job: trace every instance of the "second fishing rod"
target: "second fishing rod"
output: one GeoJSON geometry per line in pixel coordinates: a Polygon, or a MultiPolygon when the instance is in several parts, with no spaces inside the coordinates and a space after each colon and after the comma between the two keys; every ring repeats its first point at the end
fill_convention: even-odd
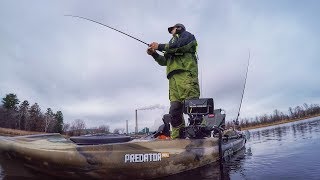
{"type": "Polygon", "coordinates": [[[247,65],[245,77],[242,91],[241,98],[238,111],[236,119],[234,122],[235,127],[236,126],[239,126],[240,122],[239,124],[239,118],[242,105],[244,94],[246,85],[247,77],[249,69],[251,54],[249,49],[248,56],[247,65]]]}

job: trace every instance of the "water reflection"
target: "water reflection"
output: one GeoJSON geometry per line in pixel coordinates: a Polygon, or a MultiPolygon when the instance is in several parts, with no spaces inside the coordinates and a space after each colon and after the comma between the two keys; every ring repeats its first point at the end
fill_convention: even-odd
{"type": "Polygon", "coordinates": [[[161,180],[176,180],[197,179],[211,179],[224,180],[228,180],[232,179],[230,175],[231,175],[235,173],[239,173],[244,179],[246,175],[241,172],[244,172],[243,163],[244,163],[243,159],[246,158],[250,158],[250,156],[252,156],[251,148],[243,148],[231,157],[227,157],[222,163],[220,162],[215,163],[196,169],[175,175],[174,175],[167,177],[158,179],[161,180]]]}

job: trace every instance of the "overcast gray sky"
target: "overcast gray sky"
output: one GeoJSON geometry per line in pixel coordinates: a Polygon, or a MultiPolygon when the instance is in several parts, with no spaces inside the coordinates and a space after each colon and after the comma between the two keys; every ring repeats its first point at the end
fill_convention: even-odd
{"type": "Polygon", "coordinates": [[[236,117],[241,96],[248,56],[248,49],[251,49],[251,62],[240,117],[252,117],[266,113],[272,113],[275,108],[287,113],[288,107],[310,103],[320,103],[319,69],[320,65],[319,1],[269,1],[232,0],[210,1],[187,0],[171,1],[150,0],[114,1],[29,1],[1,0],[0,8],[0,96],[4,97],[7,93],[16,93],[20,101],[27,100],[32,104],[38,102],[43,112],[49,107],[55,111],[62,110],[65,122],[70,122],[76,119],[84,119],[88,127],[106,124],[112,128],[125,127],[125,121],[129,120],[130,131],[134,130],[134,110],[155,105],[165,108],[161,109],[139,111],[139,127],[155,127],[160,124],[162,115],[168,111],[168,81],[165,75],[165,68],[159,66],[146,53],[147,46],[116,32],[88,21],[62,16],[68,14],[84,16],[120,29],[149,43],[154,41],[164,43],[171,39],[166,27],[178,23],[183,23],[189,32],[193,33],[198,41],[199,66],[202,85],[202,97],[210,97],[214,98],[216,108],[226,109],[228,121],[236,117]]]}

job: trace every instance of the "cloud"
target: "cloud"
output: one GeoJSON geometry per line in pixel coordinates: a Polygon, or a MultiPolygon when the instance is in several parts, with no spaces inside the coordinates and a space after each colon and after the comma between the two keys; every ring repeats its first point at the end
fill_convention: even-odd
{"type": "Polygon", "coordinates": [[[37,102],[43,110],[50,106],[55,111],[60,110],[64,113],[65,121],[70,122],[75,119],[84,119],[88,127],[98,126],[102,124],[110,125],[111,128],[125,127],[125,121],[129,120],[130,129],[134,131],[134,110],[155,105],[167,108],[142,111],[139,115],[139,127],[151,127],[155,130],[161,121],[162,115],[168,112],[168,81],[165,75],[165,67],[161,67],[146,54],[147,47],[143,44],[102,26],[86,21],[63,16],[69,14],[84,16],[115,27],[149,43],[153,41],[166,42],[171,38],[166,28],[178,22],[186,25],[187,29],[195,35],[198,41],[199,67],[201,74],[202,97],[213,97],[217,108],[226,109],[228,121],[236,117],[241,97],[249,48],[251,52],[250,67],[240,117],[250,117],[271,112],[276,108],[286,112],[288,107],[307,103],[319,103],[318,71],[319,63],[319,24],[315,17],[319,13],[311,2],[305,3],[303,7],[297,2],[291,2],[290,6],[276,1],[260,2],[224,1],[187,1],[97,1],[93,2],[79,1],[57,1],[53,2],[33,1],[32,5],[26,2],[4,1],[0,3],[0,28],[0,94],[3,98],[8,93],[16,93],[20,100],[28,99],[31,103],[37,102]]]}

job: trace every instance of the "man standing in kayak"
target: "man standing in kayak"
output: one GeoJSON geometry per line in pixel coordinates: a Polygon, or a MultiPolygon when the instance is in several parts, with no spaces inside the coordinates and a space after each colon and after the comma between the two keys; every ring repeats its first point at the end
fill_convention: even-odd
{"type": "Polygon", "coordinates": [[[187,99],[195,99],[200,97],[199,83],[198,78],[198,68],[196,54],[197,42],[194,35],[187,31],[183,24],[177,24],[173,26],[168,28],[169,33],[173,36],[170,41],[166,44],[160,44],[156,42],[151,43],[147,51],[148,54],[151,55],[160,66],[166,66],[166,71],[167,77],[169,81],[169,92],[170,108],[169,113],[171,116],[171,120],[172,130],[170,135],[172,139],[179,138],[184,138],[183,132],[181,131],[185,126],[183,115],[183,101],[187,99]],[[156,50],[164,52],[164,56],[158,54],[156,50]]]}

